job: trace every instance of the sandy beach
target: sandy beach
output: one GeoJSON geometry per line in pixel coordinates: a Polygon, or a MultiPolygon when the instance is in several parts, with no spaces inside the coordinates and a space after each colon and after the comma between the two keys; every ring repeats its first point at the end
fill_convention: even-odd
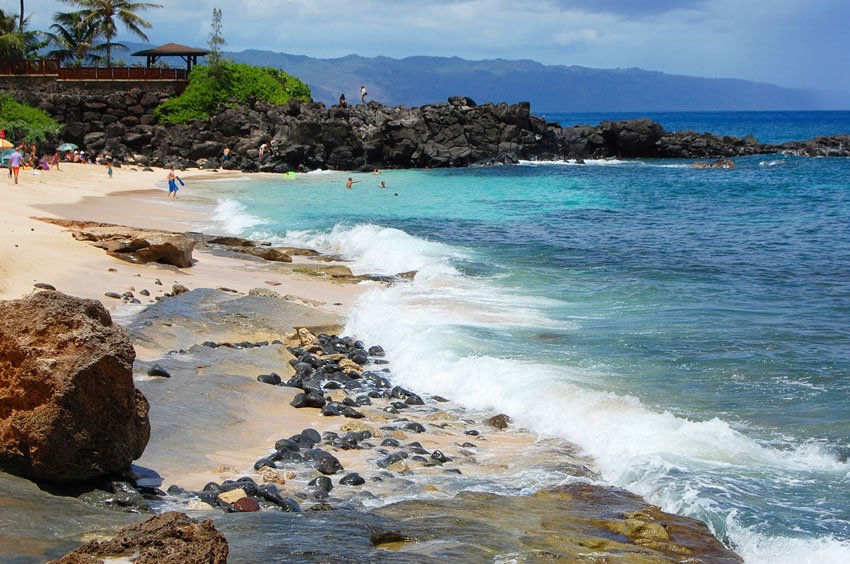
{"type": "MultiPolygon", "coordinates": [[[[224,258],[201,252],[191,270],[159,269],[155,266],[135,265],[110,258],[101,250],[73,240],[64,228],[46,223],[33,218],[49,217],[111,223],[127,226],[176,232],[189,231],[207,217],[192,212],[191,182],[204,178],[223,177],[227,174],[196,172],[181,175],[188,185],[181,190],[179,201],[165,199],[165,170],[143,171],[134,167],[114,168],[114,178],[109,179],[104,166],[63,163],[58,171],[22,171],[19,185],[4,177],[0,183],[3,199],[0,220],[4,233],[0,247],[0,299],[13,299],[29,294],[37,282],[47,283],[66,293],[79,297],[102,299],[105,292],[150,286],[157,277],[164,283],[180,283],[190,289],[205,287],[228,287],[245,293],[252,288],[268,286],[278,293],[295,295],[328,303],[331,310],[342,311],[335,303],[350,305],[358,293],[355,288],[282,276],[278,272],[257,270],[254,263],[224,258]]],[[[101,300],[113,312],[122,304],[101,300]]]]}

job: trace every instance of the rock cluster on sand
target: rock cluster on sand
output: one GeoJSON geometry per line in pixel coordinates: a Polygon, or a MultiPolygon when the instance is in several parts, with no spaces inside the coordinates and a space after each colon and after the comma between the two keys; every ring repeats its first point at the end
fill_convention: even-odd
{"type": "Polygon", "coordinates": [[[106,541],[90,541],[81,547],[53,562],[53,564],[92,564],[106,562],[131,561],[137,564],[157,564],[168,562],[187,564],[226,564],[229,551],[227,540],[215,527],[210,519],[199,522],[181,513],[169,512],[154,517],[145,522],[125,527],[119,530],[113,539],[106,541]]]}
{"type": "Polygon", "coordinates": [[[148,401],[133,385],[132,366],[135,355],[127,331],[112,322],[110,315],[99,302],[71,297],[55,291],[42,291],[24,299],[0,303],[0,466],[9,472],[37,480],[64,482],[78,481],[129,468],[131,462],[141,456],[149,439],[148,401]]]}

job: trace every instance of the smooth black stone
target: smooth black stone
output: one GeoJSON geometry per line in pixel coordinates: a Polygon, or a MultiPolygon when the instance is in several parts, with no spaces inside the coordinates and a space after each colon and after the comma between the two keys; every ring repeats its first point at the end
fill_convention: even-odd
{"type": "Polygon", "coordinates": [[[323,389],[328,390],[332,390],[341,389],[342,387],[338,382],[334,381],[328,381],[323,385],[323,389]]]}
{"type": "Polygon", "coordinates": [[[54,291],[57,289],[52,285],[47,283],[43,283],[39,282],[34,284],[34,287],[41,289],[54,291]]]}
{"type": "Polygon", "coordinates": [[[299,444],[295,441],[291,439],[280,439],[275,443],[274,448],[277,450],[282,450],[287,449],[296,452],[300,450],[299,444]]]}
{"type": "Polygon", "coordinates": [[[303,457],[300,453],[285,448],[276,451],[271,457],[279,461],[295,463],[303,461],[303,457]]]}
{"type": "Polygon", "coordinates": [[[120,299],[123,297],[119,294],[114,292],[107,292],[104,294],[107,298],[108,297],[115,299],[120,299]]]}
{"type": "Polygon", "coordinates": [[[379,468],[386,468],[391,465],[406,458],[401,455],[406,453],[397,452],[392,454],[391,454],[382,459],[378,460],[376,463],[379,468]]]}
{"type": "Polygon", "coordinates": [[[333,488],[332,480],[326,476],[320,476],[315,478],[308,483],[309,486],[317,487],[326,492],[330,492],[333,488]]]}
{"type": "Polygon", "coordinates": [[[428,455],[431,453],[425,449],[421,447],[411,447],[413,448],[409,448],[410,452],[416,454],[424,455],[428,455]]]}
{"type": "Polygon", "coordinates": [[[342,409],[342,414],[344,417],[356,419],[364,418],[365,416],[364,414],[350,407],[346,407],[342,409]]]}
{"type": "Polygon", "coordinates": [[[297,434],[289,438],[294,441],[299,445],[302,450],[312,449],[316,444],[311,438],[302,436],[301,434],[297,434]]]}
{"type": "Polygon", "coordinates": [[[391,414],[397,414],[400,412],[396,408],[390,405],[391,406],[387,406],[382,410],[384,411],[391,414]]]}
{"type": "Polygon", "coordinates": [[[314,429],[311,428],[307,428],[301,431],[300,436],[303,438],[309,439],[315,443],[319,443],[322,439],[320,433],[314,429]]]}
{"type": "Polygon", "coordinates": [[[207,342],[203,342],[202,345],[203,346],[210,348],[218,348],[218,344],[214,342],[210,341],[205,341],[207,342]]]}
{"type": "Polygon", "coordinates": [[[375,346],[369,347],[368,352],[369,356],[378,357],[384,357],[385,353],[384,349],[380,346],[375,346]]]}
{"type": "Polygon", "coordinates": [[[259,470],[264,467],[276,468],[274,461],[269,457],[266,457],[259,459],[255,462],[254,467],[255,470],[259,470]]]}
{"type": "Polygon", "coordinates": [[[304,453],[306,459],[312,461],[314,464],[315,469],[323,474],[332,475],[344,469],[338,459],[329,453],[320,449],[310,449],[304,453]]]}
{"type": "Polygon", "coordinates": [[[149,376],[171,378],[170,373],[166,370],[159,364],[155,363],[148,369],[147,374],[149,376]]]}
{"type": "Polygon", "coordinates": [[[211,493],[217,496],[221,491],[221,486],[214,482],[210,482],[203,487],[203,491],[211,493]]]}
{"type": "Polygon", "coordinates": [[[418,455],[411,457],[411,461],[412,460],[423,463],[427,463],[429,459],[426,458],[420,455],[418,455]]]}
{"type": "Polygon", "coordinates": [[[352,473],[347,475],[340,479],[339,483],[342,485],[355,486],[359,486],[365,484],[365,479],[356,473],[352,473]]]}
{"type": "Polygon", "coordinates": [[[380,392],[376,391],[372,390],[374,391],[370,391],[367,393],[367,397],[375,399],[383,398],[383,394],[380,392]]]}
{"type": "Polygon", "coordinates": [[[450,473],[455,474],[462,475],[462,473],[460,469],[452,468],[451,469],[447,469],[446,468],[445,473],[450,473]]]}
{"type": "Polygon", "coordinates": [[[328,441],[333,440],[339,437],[339,434],[335,432],[329,431],[325,431],[322,435],[323,440],[328,441]]]}
{"type": "Polygon", "coordinates": [[[441,463],[444,463],[452,461],[452,459],[446,456],[439,450],[436,450],[431,453],[431,458],[441,463]]]}
{"type": "Polygon", "coordinates": [[[386,365],[390,363],[386,360],[377,358],[372,360],[372,363],[376,365],[386,365]]]}
{"type": "Polygon", "coordinates": [[[352,344],[353,348],[360,350],[365,350],[365,345],[361,340],[357,340],[352,344]]]}
{"type": "Polygon", "coordinates": [[[326,403],[325,399],[321,395],[314,392],[312,392],[305,394],[297,394],[289,404],[296,408],[322,408],[326,403]]]}
{"type": "Polygon", "coordinates": [[[406,409],[410,406],[409,405],[403,402],[395,401],[390,404],[391,406],[397,410],[402,410],[406,409]]]}
{"type": "Polygon", "coordinates": [[[177,496],[177,495],[181,495],[186,493],[186,490],[179,486],[175,485],[170,485],[166,491],[168,495],[177,496]]]}
{"type": "Polygon", "coordinates": [[[389,437],[387,438],[386,438],[381,442],[381,446],[397,447],[401,446],[399,441],[396,439],[389,437]]]}
{"type": "Polygon", "coordinates": [[[338,403],[332,402],[334,403],[328,403],[323,407],[321,412],[323,416],[331,417],[340,416],[341,412],[340,407],[338,403]]]}
{"type": "Polygon", "coordinates": [[[363,366],[369,362],[368,356],[363,352],[361,351],[350,355],[350,359],[357,364],[363,366]]]}
{"type": "Polygon", "coordinates": [[[477,448],[477,445],[473,444],[475,443],[467,442],[466,442],[461,445],[462,448],[477,448]]]}
{"type": "Polygon", "coordinates": [[[279,375],[275,373],[267,374],[260,375],[256,378],[260,382],[272,385],[278,385],[281,383],[281,379],[279,375]]]}
{"type": "Polygon", "coordinates": [[[362,384],[357,380],[353,380],[353,379],[345,382],[344,386],[344,389],[351,391],[353,390],[357,390],[362,388],[362,384]]]}
{"type": "Polygon", "coordinates": [[[342,404],[349,407],[359,407],[359,405],[356,401],[349,397],[347,397],[343,399],[342,404]]]}
{"type": "Polygon", "coordinates": [[[258,488],[258,495],[267,501],[273,503],[285,512],[300,512],[301,508],[297,502],[291,498],[287,498],[282,495],[274,484],[264,484],[258,488]]]}
{"type": "Polygon", "coordinates": [[[363,406],[372,405],[371,399],[367,396],[357,396],[354,401],[357,406],[363,406]]]}
{"type": "Polygon", "coordinates": [[[424,402],[422,398],[416,394],[410,393],[404,402],[410,405],[424,405],[424,402]]]}
{"type": "Polygon", "coordinates": [[[404,429],[412,431],[416,433],[421,433],[426,431],[426,428],[418,422],[409,422],[404,425],[404,429]]]}
{"type": "Polygon", "coordinates": [[[431,396],[431,399],[439,403],[445,403],[449,401],[449,400],[441,396],[435,395],[436,396],[431,396]]]}
{"type": "Polygon", "coordinates": [[[480,435],[480,432],[476,430],[468,430],[463,433],[470,436],[476,436],[480,435]]]}

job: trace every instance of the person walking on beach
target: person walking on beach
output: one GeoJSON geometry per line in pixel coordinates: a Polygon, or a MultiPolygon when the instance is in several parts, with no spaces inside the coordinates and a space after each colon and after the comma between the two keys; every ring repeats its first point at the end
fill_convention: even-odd
{"type": "MultiPolygon", "coordinates": [[[[112,160],[111,162],[111,159],[108,163],[108,171],[107,171],[109,179],[111,180],[113,176],[112,160]]],[[[176,198],[176,193],[175,196],[176,198]]]]}
{"type": "Polygon", "coordinates": [[[172,197],[175,199],[177,198],[178,184],[177,186],[178,181],[181,185],[184,185],[183,181],[176,174],[173,166],[172,166],[167,176],[168,188],[168,193],[166,197],[172,197]]]}
{"type": "Polygon", "coordinates": [[[352,189],[353,184],[360,183],[360,181],[355,181],[350,177],[349,177],[346,183],[346,188],[348,189],[352,189]]]}
{"type": "Polygon", "coordinates": [[[18,184],[19,174],[23,158],[19,148],[15,148],[14,152],[10,156],[9,163],[11,174],[14,180],[14,184],[18,184]]]}
{"type": "Polygon", "coordinates": [[[365,85],[361,85],[360,90],[360,95],[361,103],[365,105],[365,100],[368,93],[365,87],[365,85]]]}

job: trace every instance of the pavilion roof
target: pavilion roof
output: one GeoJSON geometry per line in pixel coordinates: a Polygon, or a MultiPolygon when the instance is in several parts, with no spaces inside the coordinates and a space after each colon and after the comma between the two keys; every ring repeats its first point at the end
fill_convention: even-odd
{"type": "Polygon", "coordinates": [[[132,53],[132,56],[185,56],[189,55],[204,56],[210,54],[211,51],[203,49],[194,48],[181,45],[174,43],[169,43],[157,47],[132,53]]]}

